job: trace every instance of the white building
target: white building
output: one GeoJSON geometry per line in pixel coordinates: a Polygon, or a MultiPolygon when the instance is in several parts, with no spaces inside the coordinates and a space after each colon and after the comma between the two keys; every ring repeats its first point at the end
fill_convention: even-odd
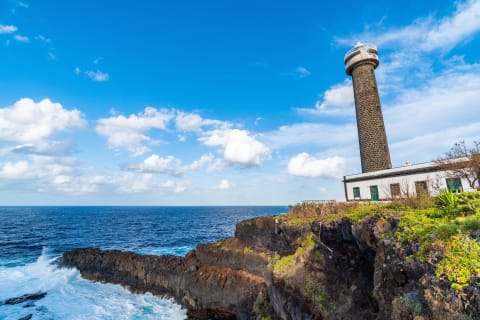
{"type": "Polygon", "coordinates": [[[448,189],[454,192],[469,191],[475,191],[470,186],[466,179],[452,177],[448,172],[443,170],[434,162],[428,162],[414,165],[408,164],[401,167],[345,176],[344,177],[345,196],[347,201],[364,200],[390,200],[396,198],[414,196],[426,192],[433,196],[443,189],[448,189]]]}

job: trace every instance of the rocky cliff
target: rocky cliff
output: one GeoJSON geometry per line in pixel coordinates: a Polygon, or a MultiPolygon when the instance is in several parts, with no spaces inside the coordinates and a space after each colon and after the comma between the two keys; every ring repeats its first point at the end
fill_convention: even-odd
{"type": "Polygon", "coordinates": [[[326,204],[311,212],[297,208],[289,214],[251,219],[238,223],[234,237],[199,246],[184,257],[139,255],[131,252],[107,251],[92,248],[72,250],[63,254],[63,265],[78,268],[83,277],[91,280],[121,284],[136,292],[148,292],[173,299],[187,308],[191,319],[424,319],[480,319],[480,292],[476,276],[459,288],[452,288],[451,281],[435,273],[434,263],[417,258],[419,243],[399,240],[398,234],[402,212],[372,213],[362,216],[338,213],[343,209],[326,204]]]}

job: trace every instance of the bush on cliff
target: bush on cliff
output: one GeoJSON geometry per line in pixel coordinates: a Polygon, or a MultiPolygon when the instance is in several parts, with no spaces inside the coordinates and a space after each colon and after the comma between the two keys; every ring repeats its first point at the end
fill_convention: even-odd
{"type": "MultiPolygon", "coordinates": [[[[379,214],[383,216],[393,215],[398,217],[399,223],[394,236],[399,241],[411,243],[413,248],[416,248],[410,258],[417,258],[423,263],[427,263],[433,266],[437,277],[450,280],[453,288],[460,288],[470,284],[479,285],[473,282],[480,278],[480,192],[467,192],[456,194],[444,190],[437,198],[418,197],[398,200],[388,203],[369,203],[365,204],[351,203],[303,203],[291,211],[297,216],[312,216],[316,213],[323,213],[316,218],[326,222],[346,218],[354,221],[358,221],[379,214]]],[[[295,263],[293,255],[280,259],[278,269],[283,269],[295,263]]]]}
{"type": "Polygon", "coordinates": [[[315,244],[313,237],[313,233],[309,233],[305,238],[298,239],[298,247],[294,254],[281,257],[281,259],[278,255],[274,257],[273,262],[273,269],[274,273],[279,274],[291,271],[295,268],[297,261],[304,258],[306,254],[307,254],[314,248],[315,244]]]}

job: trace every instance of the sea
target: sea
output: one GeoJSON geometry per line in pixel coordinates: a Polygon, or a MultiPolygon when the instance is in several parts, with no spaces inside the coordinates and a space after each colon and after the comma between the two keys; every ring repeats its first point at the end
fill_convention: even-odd
{"type": "Polygon", "coordinates": [[[56,261],[64,252],[74,248],[92,247],[133,251],[140,254],[169,255],[184,255],[198,244],[212,242],[234,235],[235,225],[242,220],[259,216],[274,215],[288,211],[288,207],[229,206],[225,207],[82,207],[0,207],[0,319],[18,319],[31,316],[31,319],[165,319],[173,320],[186,318],[186,310],[172,301],[148,294],[134,294],[118,285],[93,282],[82,279],[78,270],[60,267],[56,261]],[[47,292],[43,299],[13,305],[5,304],[6,300],[28,294],[47,292]]]}

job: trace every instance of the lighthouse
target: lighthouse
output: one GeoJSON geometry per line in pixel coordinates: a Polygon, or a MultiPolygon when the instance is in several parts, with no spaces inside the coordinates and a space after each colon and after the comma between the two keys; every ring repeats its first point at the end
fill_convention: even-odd
{"type": "Polygon", "coordinates": [[[362,171],[364,173],[392,168],[386,133],[375,75],[375,70],[379,63],[377,48],[373,46],[369,46],[361,43],[357,43],[354,48],[347,52],[344,59],[346,73],[352,77],[354,93],[357,125],[359,141],[362,171]]]}

